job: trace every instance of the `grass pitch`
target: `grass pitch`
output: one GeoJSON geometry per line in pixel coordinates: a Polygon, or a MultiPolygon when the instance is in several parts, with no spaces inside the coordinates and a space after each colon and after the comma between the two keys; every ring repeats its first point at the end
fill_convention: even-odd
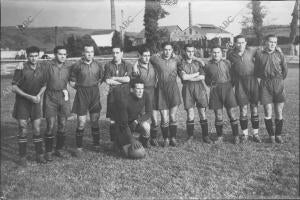
{"type": "MultiPolygon", "coordinates": [[[[102,102],[103,108],[100,121],[101,131],[101,151],[97,153],[91,150],[91,140],[90,127],[86,127],[84,139],[84,157],[80,159],[72,157],[70,153],[75,146],[75,135],[76,121],[74,117],[68,122],[67,143],[65,153],[67,159],[62,160],[57,158],[51,163],[41,165],[34,163],[34,150],[32,142],[32,138],[30,134],[28,154],[29,164],[27,168],[22,168],[17,165],[17,124],[11,116],[14,100],[14,95],[9,90],[11,79],[7,77],[1,79],[1,184],[5,198],[10,199],[157,199],[194,199],[267,198],[271,199],[278,198],[299,198],[299,68],[289,69],[289,74],[285,82],[286,86],[287,100],[284,112],[285,120],[283,130],[284,145],[272,145],[266,142],[268,138],[263,119],[263,108],[259,106],[260,118],[260,134],[263,140],[262,145],[251,142],[234,146],[231,142],[232,136],[229,122],[225,127],[225,143],[221,145],[210,145],[202,143],[199,122],[195,127],[196,138],[191,145],[185,144],[186,134],[185,127],[186,115],[181,104],[178,115],[179,128],[178,133],[178,147],[154,148],[147,150],[147,158],[140,160],[132,160],[123,158],[109,150],[109,123],[105,118],[107,86],[102,85],[102,102]]],[[[208,110],[209,127],[211,135],[215,136],[213,112],[208,110]]],[[[45,122],[43,122],[42,131],[45,131],[45,122]]],[[[74,99],[74,91],[70,96],[74,99]]]]}

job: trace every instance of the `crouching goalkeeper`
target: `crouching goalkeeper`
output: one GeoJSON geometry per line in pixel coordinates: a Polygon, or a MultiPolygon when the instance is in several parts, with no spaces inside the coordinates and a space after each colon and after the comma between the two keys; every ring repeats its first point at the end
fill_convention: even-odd
{"type": "Polygon", "coordinates": [[[113,110],[113,114],[116,120],[117,127],[116,134],[116,145],[127,157],[136,159],[145,157],[146,153],[144,148],[149,147],[150,129],[150,119],[152,112],[152,105],[149,98],[148,93],[144,93],[144,84],[142,80],[138,78],[130,80],[130,91],[126,90],[119,89],[114,91],[113,95],[116,100],[113,110]],[[132,134],[132,132],[136,132],[140,134],[138,141],[132,134]]]}

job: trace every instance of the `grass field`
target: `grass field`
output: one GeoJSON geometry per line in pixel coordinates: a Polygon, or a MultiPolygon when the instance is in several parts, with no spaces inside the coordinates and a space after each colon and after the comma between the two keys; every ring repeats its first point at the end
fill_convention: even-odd
{"type": "MultiPolygon", "coordinates": [[[[1,104],[1,174],[2,188],[5,198],[10,199],[156,199],[196,199],[267,198],[272,199],[299,198],[299,68],[289,69],[289,74],[286,81],[287,101],[284,113],[285,122],[283,130],[284,134],[284,144],[274,146],[266,142],[268,138],[263,121],[262,106],[259,107],[260,117],[262,144],[258,144],[251,142],[234,146],[231,142],[230,124],[226,123],[225,136],[225,143],[220,145],[208,145],[201,142],[199,122],[196,126],[196,138],[192,144],[188,145],[184,142],[186,137],[185,126],[186,116],[181,104],[179,114],[178,147],[158,148],[152,148],[147,151],[147,158],[140,160],[131,160],[123,158],[108,149],[109,145],[108,122],[104,117],[106,108],[105,86],[100,86],[104,90],[102,101],[103,107],[100,122],[102,132],[101,139],[101,151],[97,153],[91,150],[91,141],[90,129],[86,128],[84,139],[85,157],[80,159],[72,157],[70,153],[75,146],[75,133],[76,122],[74,118],[70,119],[68,126],[66,154],[68,158],[63,160],[57,158],[51,163],[40,165],[34,162],[34,153],[31,135],[29,145],[29,166],[25,169],[20,167],[16,164],[17,158],[17,144],[16,140],[17,126],[11,115],[12,108],[14,101],[14,95],[7,90],[10,83],[10,77],[1,78],[1,89],[2,93],[1,104]]],[[[208,115],[211,134],[215,136],[213,113],[209,110],[208,115]]],[[[43,122],[42,130],[45,130],[45,123],[43,122]]]]}

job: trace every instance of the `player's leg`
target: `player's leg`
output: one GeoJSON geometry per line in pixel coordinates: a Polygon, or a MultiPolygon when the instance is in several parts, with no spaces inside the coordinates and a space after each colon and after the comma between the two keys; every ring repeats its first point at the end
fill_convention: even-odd
{"type": "Polygon", "coordinates": [[[150,125],[149,121],[144,121],[143,123],[142,121],[137,130],[140,134],[140,138],[139,138],[144,148],[150,148],[150,125]]]}
{"type": "Polygon", "coordinates": [[[282,137],[281,136],[283,124],[283,117],[282,112],[283,114],[284,103],[276,103],[274,104],[275,118],[275,141],[279,143],[283,143],[282,137]]]}
{"type": "Polygon", "coordinates": [[[265,118],[264,120],[266,128],[270,138],[270,142],[273,143],[275,143],[275,135],[273,126],[272,115],[272,105],[271,103],[269,104],[265,104],[264,107],[264,112],[265,118]]]}
{"type": "Polygon", "coordinates": [[[18,129],[19,127],[18,137],[19,155],[19,161],[20,165],[26,167],[27,165],[26,155],[27,153],[27,136],[28,132],[27,127],[27,120],[23,119],[18,119],[18,129]]]}
{"type": "Polygon", "coordinates": [[[35,146],[36,156],[36,161],[39,163],[46,163],[46,160],[44,159],[43,152],[43,139],[41,135],[40,130],[41,119],[36,119],[32,121],[33,133],[33,142],[35,146]]]}
{"type": "Polygon", "coordinates": [[[162,135],[164,140],[163,147],[167,147],[169,144],[169,111],[167,110],[160,110],[161,116],[161,127],[162,135]]]}
{"type": "Polygon", "coordinates": [[[170,122],[169,126],[170,136],[170,145],[172,146],[176,146],[176,142],[177,128],[177,116],[178,106],[175,106],[170,109],[170,122]]]}
{"type": "Polygon", "coordinates": [[[226,109],[228,117],[229,117],[231,125],[233,137],[234,137],[234,141],[233,139],[234,144],[238,144],[239,142],[239,133],[238,120],[235,113],[237,112],[236,109],[238,107],[231,107],[226,109]]]}
{"type": "Polygon", "coordinates": [[[96,151],[98,151],[100,147],[100,142],[99,144],[100,136],[100,130],[99,123],[100,113],[98,112],[94,113],[90,113],[91,129],[92,136],[93,140],[93,146],[96,151]]]}
{"type": "Polygon", "coordinates": [[[76,138],[76,149],[77,147],[75,154],[76,157],[81,157],[83,145],[83,139],[84,131],[87,117],[86,115],[78,116],[77,114],[77,121],[76,138]]]}
{"type": "Polygon", "coordinates": [[[244,142],[248,140],[248,115],[247,117],[248,111],[248,106],[247,104],[239,107],[240,111],[240,126],[242,131],[241,142],[244,142]]]}
{"type": "Polygon", "coordinates": [[[223,109],[216,109],[214,110],[215,118],[215,125],[217,136],[217,141],[216,139],[215,143],[222,143],[223,141],[223,109]]]}
{"type": "Polygon", "coordinates": [[[153,110],[151,120],[151,126],[150,135],[151,139],[150,140],[150,144],[153,146],[159,146],[157,138],[158,136],[158,131],[159,127],[158,120],[158,116],[159,112],[157,110],[153,110]]]}
{"type": "Polygon", "coordinates": [[[252,131],[253,139],[254,141],[260,143],[261,143],[261,140],[259,136],[259,123],[258,108],[258,104],[250,104],[251,114],[251,121],[253,132],[252,131]]]}
{"type": "Polygon", "coordinates": [[[52,117],[48,116],[47,118],[46,116],[46,122],[47,126],[45,134],[45,159],[48,161],[52,161],[52,157],[53,143],[54,137],[53,132],[55,127],[56,117],[52,117]]]}
{"type": "Polygon", "coordinates": [[[197,107],[200,120],[200,123],[202,131],[202,136],[203,142],[208,143],[208,144],[212,143],[212,142],[209,136],[208,131],[208,121],[206,115],[206,108],[201,107],[197,107]]]}
{"type": "Polygon", "coordinates": [[[67,117],[59,115],[58,114],[57,121],[57,128],[56,141],[56,145],[54,155],[59,157],[64,158],[64,157],[61,151],[65,145],[66,131],[66,129],[67,117]]]}
{"type": "Polygon", "coordinates": [[[188,144],[189,142],[190,144],[193,139],[194,131],[194,114],[195,116],[194,112],[194,108],[192,107],[187,109],[186,110],[187,115],[186,128],[188,136],[187,140],[188,144]]]}

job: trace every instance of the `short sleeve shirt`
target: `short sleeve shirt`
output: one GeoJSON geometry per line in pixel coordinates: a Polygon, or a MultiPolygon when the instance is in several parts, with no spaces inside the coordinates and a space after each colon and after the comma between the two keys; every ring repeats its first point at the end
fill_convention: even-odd
{"type": "Polygon", "coordinates": [[[72,67],[72,63],[67,61],[64,63],[63,63],[61,67],[58,66],[58,62],[56,60],[53,60],[49,61],[45,67],[46,67],[46,71],[47,85],[47,89],[54,90],[62,90],[67,88],[68,81],[70,80],[71,69],[72,67]]]}
{"type": "Polygon", "coordinates": [[[101,81],[103,77],[103,68],[101,64],[94,60],[89,64],[87,63],[82,59],[81,59],[72,66],[71,75],[70,80],[76,82],[77,85],[80,86],[88,87],[96,85],[101,82],[101,81]]]}
{"type": "Polygon", "coordinates": [[[169,60],[165,59],[161,56],[152,56],[150,60],[157,72],[158,78],[158,84],[160,84],[166,82],[176,82],[177,77],[178,67],[180,64],[180,60],[176,58],[171,57],[169,60]]]}
{"type": "Polygon", "coordinates": [[[30,95],[37,95],[42,87],[45,86],[45,78],[44,73],[42,67],[40,63],[37,63],[36,68],[32,69],[29,63],[27,62],[25,63],[24,64],[24,68],[21,70],[16,69],[13,76],[12,83],[13,85],[17,85],[22,91],[30,95]]]}
{"type": "Polygon", "coordinates": [[[145,87],[153,87],[155,86],[157,77],[156,76],[156,72],[152,64],[150,63],[149,63],[147,68],[143,66],[139,63],[138,65],[139,75],[138,75],[141,80],[143,80],[143,81],[145,85],[145,87]]]}
{"type": "Polygon", "coordinates": [[[256,49],[254,49],[246,48],[242,55],[240,55],[239,56],[238,51],[234,50],[229,54],[228,59],[231,63],[232,68],[233,72],[237,77],[250,76],[254,76],[254,57],[256,53],[256,49]]]}
{"type": "MultiPolygon", "coordinates": [[[[185,60],[182,60],[181,64],[178,70],[180,71],[178,72],[182,71],[186,73],[187,74],[193,74],[199,72],[199,75],[205,75],[203,66],[202,66],[200,62],[194,60],[193,59],[191,63],[189,63],[185,60]]],[[[185,84],[191,81],[183,81],[183,84],[185,84]]]]}
{"type": "Polygon", "coordinates": [[[209,85],[213,84],[230,82],[231,80],[231,66],[229,61],[227,60],[221,59],[221,60],[217,62],[212,60],[211,59],[205,67],[205,71],[206,75],[205,80],[206,78],[206,83],[209,85]]]}

